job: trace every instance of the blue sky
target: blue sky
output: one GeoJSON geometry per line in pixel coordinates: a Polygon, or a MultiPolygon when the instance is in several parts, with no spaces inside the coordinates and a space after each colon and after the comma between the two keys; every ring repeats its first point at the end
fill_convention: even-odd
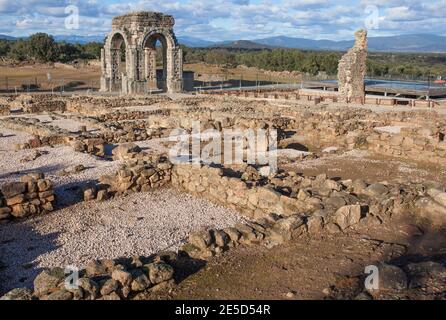
{"type": "Polygon", "coordinates": [[[158,11],[174,15],[176,22],[175,32],[180,36],[187,36],[216,41],[242,39],[253,39],[281,35],[318,39],[344,40],[352,38],[355,29],[367,27],[371,36],[378,36],[417,33],[431,33],[446,36],[446,0],[334,0],[330,1],[316,0],[139,0],[116,1],[118,0],[0,0],[0,34],[23,36],[40,31],[53,34],[104,35],[109,31],[112,17],[124,13],[143,10],[158,11]],[[65,10],[68,5],[77,6],[79,13],[79,29],[66,29],[65,22],[68,15],[65,10]]]}

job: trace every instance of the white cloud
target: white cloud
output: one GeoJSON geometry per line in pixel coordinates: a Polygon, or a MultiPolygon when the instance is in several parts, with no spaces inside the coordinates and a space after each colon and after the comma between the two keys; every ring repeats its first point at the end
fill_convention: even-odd
{"type": "Polygon", "coordinates": [[[363,27],[367,18],[365,10],[368,5],[376,6],[380,13],[379,29],[371,31],[371,35],[380,35],[427,32],[441,34],[446,33],[446,0],[427,1],[409,0],[338,0],[334,1],[318,0],[215,0],[129,0],[125,3],[114,0],[13,0],[0,0],[0,8],[1,32],[16,35],[23,35],[38,31],[42,31],[54,34],[65,34],[74,32],[64,28],[65,7],[70,4],[78,5],[80,16],[80,29],[75,31],[80,35],[103,34],[109,30],[113,16],[131,11],[148,10],[165,12],[173,15],[176,20],[176,30],[177,34],[216,40],[239,39],[253,39],[270,35],[283,35],[299,37],[342,39],[351,38],[355,29],[363,27]]]}

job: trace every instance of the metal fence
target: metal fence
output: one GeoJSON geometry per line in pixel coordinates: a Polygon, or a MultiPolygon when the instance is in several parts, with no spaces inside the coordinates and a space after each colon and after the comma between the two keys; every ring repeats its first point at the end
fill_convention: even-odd
{"type": "MultiPolygon", "coordinates": [[[[194,79],[185,77],[183,81],[183,88],[188,91],[224,90],[245,89],[253,90],[265,88],[304,88],[315,82],[323,81],[329,83],[334,83],[337,79],[336,75],[330,75],[322,74],[317,76],[305,74],[296,75],[283,73],[284,74],[263,72],[264,73],[248,72],[242,73],[204,73],[196,72],[194,79]]],[[[73,92],[91,92],[98,91],[100,87],[99,75],[97,79],[48,78],[40,76],[34,77],[18,77],[0,76],[0,93],[7,93],[46,92],[58,93],[73,92]]],[[[415,81],[415,79],[380,77],[373,77],[373,80],[384,80],[389,81],[389,86],[393,85],[390,81],[415,81]]],[[[424,84],[428,87],[438,87],[433,78],[416,79],[424,84]]],[[[158,87],[161,88],[165,87],[162,80],[158,80],[158,87]]],[[[150,90],[148,87],[147,92],[152,93],[158,92],[163,90],[150,90]]]]}
{"type": "Polygon", "coordinates": [[[48,92],[59,93],[81,91],[96,91],[100,88],[100,83],[99,79],[95,80],[89,79],[81,79],[59,78],[48,79],[44,77],[10,77],[6,76],[2,77],[0,75],[0,92],[5,93],[15,93],[38,92],[48,92]]]}

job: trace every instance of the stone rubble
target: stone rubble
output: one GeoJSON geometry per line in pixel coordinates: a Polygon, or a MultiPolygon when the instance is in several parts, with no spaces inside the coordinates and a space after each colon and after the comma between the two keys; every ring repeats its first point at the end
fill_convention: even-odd
{"type": "Polygon", "coordinates": [[[31,215],[47,213],[54,210],[55,197],[52,182],[44,177],[43,173],[33,172],[21,177],[20,181],[5,183],[0,187],[0,221],[7,221],[18,218],[23,218],[31,215]]]}

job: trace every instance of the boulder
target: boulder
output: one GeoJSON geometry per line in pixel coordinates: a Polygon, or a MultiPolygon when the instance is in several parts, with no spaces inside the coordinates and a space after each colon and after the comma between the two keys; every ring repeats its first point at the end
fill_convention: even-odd
{"type": "Polygon", "coordinates": [[[115,158],[122,160],[124,160],[128,154],[132,153],[136,153],[141,152],[141,148],[135,144],[133,143],[124,143],[113,149],[112,153],[115,158]]]}
{"type": "Polygon", "coordinates": [[[32,300],[32,297],[33,295],[31,290],[26,288],[17,288],[10,291],[1,297],[0,296],[0,300],[32,300]]]}
{"type": "Polygon", "coordinates": [[[73,294],[67,290],[65,289],[60,289],[58,290],[53,292],[49,294],[42,297],[41,296],[41,300],[72,300],[73,298],[73,294]]]}
{"type": "Polygon", "coordinates": [[[171,266],[167,264],[162,262],[157,262],[159,263],[152,263],[144,266],[147,271],[149,276],[150,282],[154,284],[158,284],[162,282],[167,281],[173,278],[174,270],[171,266]]]}
{"type": "Polygon", "coordinates": [[[213,242],[213,237],[209,231],[209,230],[205,231],[192,233],[189,236],[189,243],[201,250],[206,250],[213,242]]]}
{"type": "Polygon", "coordinates": [[[365,189],[367,195],[374,197],[379,197],[388,193],[389,191],[388,187],[383,184],[379,183],[374,183],[376,184],[372,184],[365,189]]]}
{"type": "Polygon", "coordinates": [[[132,280],[131,287],[132,291],[142,291],[150,287],[151,285],[151,283],[148,277],[144,273],[140,272],[139,273],[134,275],[133,278],[133,282],[132,280]]]}
{"type": "Polygon", "coordinates": [[[114,279],[110,278],[111,279],[107,279],[102,285],[100,292],[102,296],[106,296],[109,295],[117,290],[119,286],[119,282],[114,279]]]}
{"type": "Polygon", "coordinates": [[[446,225],[446,207],[443,206],[436,201],[429,197],[425,197],[420,199],[415,203],[416,213],[422,218],[427,220],[434,226],[440,227],[446,225]]]}
{"type": "Polygon", "coordinates": [[[91,279],[87,278],[80,278],[77,283],[79,287],[83,289],[84,295],[84,299],[94,300],[97,296],[99,291],[99,287],[98,284],[91,279]]]}
{"type": "Polygon", "coordinates": [[[342,207],[338,209],[334,215],[334,219],[337,225],[343,230],[344,230],[356,224],[360,221],[362,216],[361,213],[361,206],[359,205],[348,205],[342,207]]]}
{"type": "Polygon", "coordinates": [[[427,192],[430,197],[431,197],[438,203],[446,208],[446,192],[443,192],[437,189],[430,188],[427,192]]]}
{"type": "Polygon", "coordinates": [[[130,286],[132,281],[132,276],[129,272],[122,270],[117,270],[119,269],[112,271],[112,279],[113,279],[119,282],[123,287],[130,286]]]}
{"type": "Polygon", "coordinates": [[[34,293],[38,296],[46,293],[53,289],[57,288],[59,284],[63,282],[65,278],[65,274],[63,268],[52,268],[54,269],[45,270],[40,273],[34,280],[34,293]]]}
{"type": "Polygon", "coordinates": [[[407,289],[408,285],[407,275],[405,273],[402,269],[396,266],[383,263],[378,264],[379,276],[379,290],[388,290],[397,291],[407,289]]]}

